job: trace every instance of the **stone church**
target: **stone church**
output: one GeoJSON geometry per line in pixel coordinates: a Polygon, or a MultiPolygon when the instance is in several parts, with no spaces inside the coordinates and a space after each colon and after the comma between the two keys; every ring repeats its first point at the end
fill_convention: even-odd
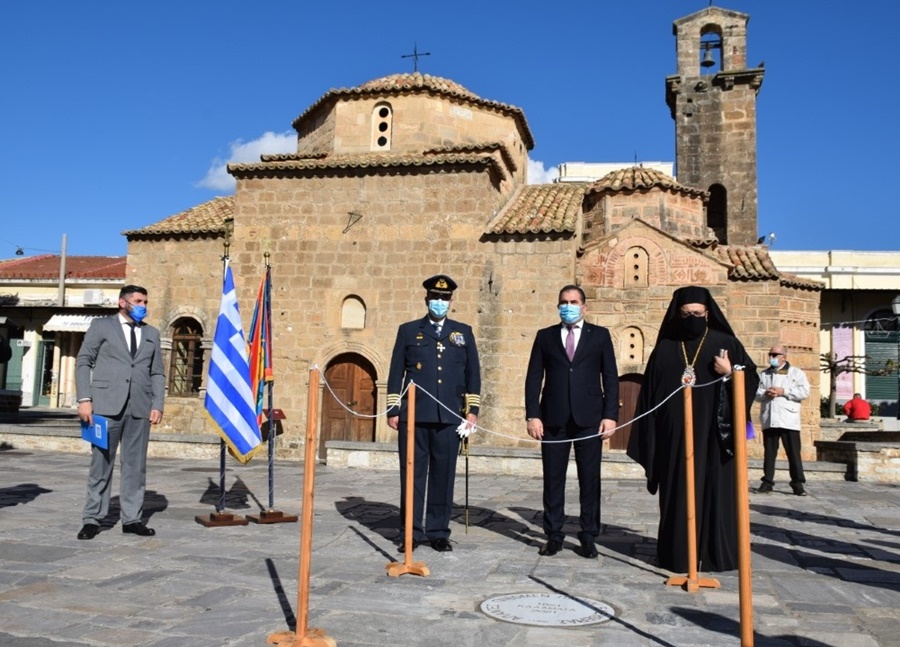
{"type": "MultiPolygon", "coordinates": [[[[616,346],[623,401],[621,421],[630,419],[644,368],[673,290],[692,283],[709,287],[752,356],[762,365],[769,345],[780,341],[792,348],[791,361],[806,370],[814,389],[804,413],[804,457],[814,458],[813,439],[818,429],[819,283],[779,273],[757,235],[756,101],[765,70],[746,65],[748,15],[711,6],[674,22],[678,72],[666,79],[666,100],[675,124],[677,179],[639,166],[617,171],[591,183],[526,184],[527,155],[535,144],[523,109],[474,94],[454,81],[417,73],[386,76],[355,87],[329,90],[295,119],[296,153],[262,156],[259,162],[228,166],[237,183],[234,196],[215,199],[141,229],[128,231],[127,281],[149,288],[152,320],[162,331],[167,354],[166,430],[172,433],[213,433],[202,407],[210,352],[221,292],[224,253],[230,257],[246,327],[267,259],[272,268],[275,383],[275,406],[286,413],[278,455],[302,454],[310,371],[321,371],[319,457],[324,457],[327,440],[390,441],[396,437],[383,417],[364,417],[384,412],[388,366],[398,324],[425,315],[423,279],[439,272],[451,275],[459,284],[450,316],[473,325],[482,361],[482,431],[471,442],[488,445],[533,447],[525,432],[523,396],[525,367],[536,329],[557,322],[557,290],[569,282],[582,286],[588,297],[588,320],[610,328],[616,346]]],[[[613,437],[611,449],[623,449],[628,428],[613,437]]],[[[762,444],[750,444],[750,455],[761,456],[762,444]]]]}

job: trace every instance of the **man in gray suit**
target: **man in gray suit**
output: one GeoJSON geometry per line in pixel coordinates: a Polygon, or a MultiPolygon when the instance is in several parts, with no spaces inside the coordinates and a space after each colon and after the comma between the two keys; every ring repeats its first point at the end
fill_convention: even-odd
{"type": "Polygon", "coordinates": [[[162,420],[165,380],[158,329],[142,323],[147,313],[147,290],[140,286],[127,285],[119,292],[119,312],[115,315],[94,320],[88,330],[76,360],[76,386],[79,419],[93,425],[93,413],[108,418],[108,450],[93,445],[82,528],[77,537],[82,540],[89,540],[95,537],[108,511],[112,478],[117,450],[121,444],[120,515],[124,532],[150,537],[156,532],[143,523],[142,514],[146,476],[146,461],[150,426],[162,420]]]}

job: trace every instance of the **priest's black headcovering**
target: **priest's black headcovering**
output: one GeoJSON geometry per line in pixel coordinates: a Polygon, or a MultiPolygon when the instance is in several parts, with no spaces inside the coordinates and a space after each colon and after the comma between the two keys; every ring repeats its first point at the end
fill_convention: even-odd
{"type": "Polygon", "coordinates": [[[672,299],[662,322],[657,340],[657,345],[661,339],[682,339],[683,336],[679,312],[680,307],[689,303],[698,303],[706,306],[708,312],[707,325],[711,328],[735,336],[733,331],[723,313],[707,288],[696,286],[685,286],[674,291],[672,299]]]}

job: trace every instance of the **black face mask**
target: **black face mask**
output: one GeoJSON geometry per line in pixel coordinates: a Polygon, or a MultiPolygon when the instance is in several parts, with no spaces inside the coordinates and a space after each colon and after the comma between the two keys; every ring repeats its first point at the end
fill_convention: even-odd
{"type": "Polygon", "coordinates": [[[683,335],[687,339],[693,339],[698,337],[706,331],[707,325],[707,319],[704,317],[689,316],[681,319],[681,327],[683,335]]]}

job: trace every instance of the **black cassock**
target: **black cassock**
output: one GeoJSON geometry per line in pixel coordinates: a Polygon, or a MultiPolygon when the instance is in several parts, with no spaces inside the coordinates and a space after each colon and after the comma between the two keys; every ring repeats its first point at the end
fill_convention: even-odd
{"type": "MultiPolygon", "coordinates": [[[[659,339],[649,359],[640,394],[636,415],[649,411],[679,388],[686,364],[685,353],[689,364],[701,346],[695,365],[696,385],[692,388],[695,491],[699,569],[705,571],[725,571],[737,568],[737,545],[732,423],[732,380],[701,386],[721,378],[714,370],[714,359],[720,349],[727,349],[732,365],[744,365],[746,406],[749,412],[759,381],[756,367],[739,341],[732,335],[710,328],[702,346],[700,338],[684,341],[668,338],[659,339]]],[[[633,424],[627,454],[645,468],[648,489],[651,494],[659,492],[660,517],[657,546],[658,566],[676,572],[688,572],[684,445],[684,394],[679,392],[651,413],[633,424]]],[[[742,428],[735,433],[747,433],[742,428]]]]}

